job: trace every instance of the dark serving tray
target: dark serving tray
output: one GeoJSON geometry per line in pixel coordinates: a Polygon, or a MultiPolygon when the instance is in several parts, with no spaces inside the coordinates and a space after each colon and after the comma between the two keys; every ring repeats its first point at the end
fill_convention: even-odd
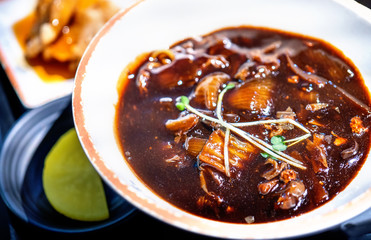
{"type": "MultiPolygon", "coordinates": [[[[33,146],[28,146],[29,151],[33,153],[37,150],[39,145],[52,126],[65,110],[68,112],[69,97],[59,99],[49,105],[54,107],[42,106],[42,108],[48,108],[48,114],[41,116],[36,110],[26,109],[22,105],[9,82],[2,68],[0,69],[0,154],[2,151],[2,146],[7,139],[11,137],[11,132],[17,131],[24,118],[34,118],[33,125],[27,125],[30,129],[38,126],[40,130],[27,135],[18,136],[17,140],[12,141],[13,147],[18,148],[24,137],[28,137],[33,146]]],[[[74,238],[83,239],[99,238],[114,239],[121,239],[134,236],[141,239],[157,238],[166,239],[197,239],[201,240],[212,239],[207,237],[184,231],[168,225],[157,220],[137,210],[123,221],[108,229],[97,234],[83,235],[74,233],[68,235],[68,239],[74,238]]],[[[14,240],[29,239],[33,237],[40,239],[66,239],[66,235],[56,232],[47,230],[41,227],[26,221],[15,212],[9,210],[0,197],[0,239],[10,239],[14,240]]],[[[302,238],[296,238],[301,240],[318,239],[347,239],[356,240],[371,239],[371,209],[333,229],[302,238]]],[[[367,7],[371,9],[371,0],[355,0],[367,7]]],[[[21,154],[29,154],[29,159],[32,154],[20,151],[21,154]]],[[[39,148],[39,154],[44,154],[39,148]]],[[[62,130],[55,129],[57,132],[62,130]]],[[[29,188],[33,188],[30,184],[29,188]]]]}

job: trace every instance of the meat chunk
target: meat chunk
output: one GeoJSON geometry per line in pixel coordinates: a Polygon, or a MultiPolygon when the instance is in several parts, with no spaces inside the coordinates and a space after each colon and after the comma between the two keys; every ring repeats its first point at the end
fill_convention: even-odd
{"type": "Polygon", "coordinates": [[[313,141],[308,140],[310,139],[305,140],[307,141],[306,148],[310,153],[310,159],[312,163],[314,171],[319,172],[323,167],[328,169],[328,165],[326,155],[327,155],[325,145],[325,140],[323,135],[319,134],[314,134],[313,137],[313,141]]]}
{"type": "Polygon", "coordinates": [[[283,170],[283,169],[287,167],[287,163],[283,162],[279,163],[275,160],[271,158],[268,158],[265,164],[271,164],[272,166],[272,168],[262,174],[261,176],[267,180],[270,180],[278,176],[283,170]]]}
{"type": "Polygon", "coordinates": [[[300,200],[305,193],[306,189],[304,185],[301,181],[290,181],[290,182],[285,190],[280,196],[278,199],[277,204],[278,207],[285,210],[289,209],[294,208],[299,205],[300,200]]]}
{"type": "Polygon", "coordinates": [[[277,179],[275,179],[267,182],[263,182],[258,185],[258,190],[260,194],[265,195],[266,195],[271,192],[278,187],[279,183],[279,180],[277,179]]]}
{"type": "Polygon", "coordinates": [[[368,128],[367,128],[363,126],[363,122],[359,116],[356,116],[351,119],[350,126],[352,130],[352,132],[358,135],[362,135],[364,133],[368,131],[368,128]]]}

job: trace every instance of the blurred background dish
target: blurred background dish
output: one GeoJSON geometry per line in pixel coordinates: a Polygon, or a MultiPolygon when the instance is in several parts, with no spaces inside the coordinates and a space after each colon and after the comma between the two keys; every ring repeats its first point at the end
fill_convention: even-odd
{"type": "MultiPolygon", "coordinates": [[[[5,93],[3,86],[3,81],[5,81],[6,77],[2,69],[0,69],[0,125],[0,153],[6,134],[13,123],[14,121],[14,116],[10,108],[11,108],[9,104],[7,96],[5,93]]],[[[0,235],[3,236],[8,239],[10,237],[9,228],[9,219],[6,206],[2,199],[0,199],[0,235]]]]}
{"type": "Polygon", "coordinates": [[[108,19],[120,9],[127,7],[133,0],[94,0],[72,1],[68,0],[58,1],[32,0],[6,0],[0,2],[0,60],[15,90],[23,105],[27,108],[34,108],[50,101],[67,95],[72,92],[74,73],[81,56],[93,36],[108,19]]]}

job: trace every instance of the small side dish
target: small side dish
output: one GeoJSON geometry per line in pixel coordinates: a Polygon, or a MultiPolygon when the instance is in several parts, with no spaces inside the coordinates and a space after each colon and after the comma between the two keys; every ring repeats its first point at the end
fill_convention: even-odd
{"type": "Polygon", "coordinates": [[[93,37],[98,31],[119,9],[111,0],[39,0],[34,10],[30,14],[13,25],[13,29],[20,44],[23,48],[25,57],[27,61],[44,81],[53,81],[73,78],[78,64],[87,46],[93,37]]]}
{"type": "Polygon", "coordinates": [[[290,218],[311,211],[332,199],[350,183],[364,163],[370,149],[370,97],[361,75],[351,61],[332,45],[324,41],[297,34],[264,28],[244,27],[233,27],[222,29],[203,36],[183,40],[166,49],[143,54],[123,71],[120,100],[116,110],[117,137],[126,160],[140,179],[162,198],[185,211],[210,219],[238,223],[264,223],[290,218]]]}

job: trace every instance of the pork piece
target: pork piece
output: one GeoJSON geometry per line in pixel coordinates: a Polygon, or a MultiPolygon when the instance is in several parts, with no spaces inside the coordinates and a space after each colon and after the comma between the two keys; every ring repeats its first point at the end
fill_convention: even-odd
{"type": "Polygon", "coordinates": [[[279,180],[277,179],[275,179],[267,182],[263,182],[258,185],[258,190],[261,195],[266,195],[274,191],[279,185],[279,180]]]}
{"type": "Polygon", "coordinates": [[[196,87],[194,94],[194,100],[199,103],[204,105],[210,110],[215,110],[217,103],[219,92],[219,90],[223,84],[230,80],[230,76],[228,74],[221,72],[216,72],[211,74],[210,74],[201,79],[197,86],[196,87]]]}
{"type": "Polygon", "coordinates": [[[259,65],[258,66],[256,62],[247,61],[240,66],[237,72],[233,77],[242,81],[249,81],[249,79],[254,78],[264,78],[272,73],[272,65],[259,65]]]}
{"type": "Polygon", "coordinates": [[[272,168],[262,174],[261,176],[267,180],[271,180],[276,177],[287,167],[287,163],[283,162],[279,163],[275,160],[271,158],[268,158],[265,163],[266,164],[271,164],[272,166],[272,168]]]}
{"type": "Polygon", "coordinates": [[[314,111],[312,112],[324,109],[328,107],[330,105],[326,103],[313,103],[311,104],[307,104],[305,108],[305,109],[309,111],[314,111]]]}
{"type": "Polygon", "coordinates": [[[327,160],[326,155],[327,155],[326,151],[324,135],[318,134],[314,133],[316,134],[313,134],[313,141],[307,139],[306,145],[306,149],[310,152],[310,157],[309,157],[312,163],[313,168],[316,173],[320,171],[320,170],[324,168],[328,168],[327,160]]]}
{"type": "MultiPolygon", "coordinates": [[[[268,124],[264,124],[264,126],[268,131],[269,129],[269,135],[271,139],[274,136],[280,135],[282,136],[283,135],[285,131],[293,130],[295,127],[294,125],[288,122],[280,122],[282,123],[268,124]]],[[[295,120],[296,116],[296,113],[292,111],[293,110],[289,107],[284,111],[277,111],[276,116],[277,119],[290,119],[295,120]]]]}
{"type": "Polygon", "coordinates": [[[279,195],[276,204],[277,207],[286,210],[294,208],[300,206],[300,201],[304,196],[306,189],[304,185],[301,181],[297,179],[297,173],[293,169],[287,168],[289,166],[285,163],[279,163],[273,159],[268,158],[265,164],[272,164],[272,169],[265,172],[261,175],[267,180],[258,184],[258,188],[259,194],[264,195],[272,194],[273,195],[279,195]]]}
{"type": "Polygon", "coordinates": [[[208,68],[212,67],[218,69],[223,69],[228,67],[230,63],[227,61],[223,55],[211,56],[213,55],[207,55],[207,61],[201,67],[208,68]]]}
{"type": "Polygon", "coordinates": [[[169,49],[175,53],[179,51],[186,51],[183,53],[177,53],[172,61],[155,68],[147,67],[147,69],[151,75],[151,83],[162,89],[169,89],[181,87],[185,87],[185,88],[193,86],[200,80],[200,75],[201,73],[210,71],[210,69],[222,69],[228,66],[229,63],[223,57],[219,56],[212,56],[207,54],[202,51],[195,51],[191,53],[187,53],[187,50],[181,50],[181,47],[169,49]]]}
{"type": "Polygon", "coordinates": [[[246,110],[259,112],[259,113],[268,115],[272,110],[273,104],[272,95],[274,90],[275,84],[274,80],[270,77],[262,79],[258,79],[244,82],[238,85],[227,93],[225,97],[228,104],[232,107],[239,110],[246,110]]]}
{"type": "Polygon", "coordinates": [[[280,47],[282,43],[281,41],[274,41],[263,47],[251,48],[246,49],[239,46],[235,44],[231,44],[230,49],[231,49],[237,52],[241,52],[245,54],[247,58],[251,61],[264,64],[267,65],[271,65],[277,68],[280,66],[280,62],[278,58],[279,55],[283,54],[283,52],[285,48],[280,48],[280,47]]]}
{"type": "Polygon", "coordinates": [[[291,181],[296,179],[296,172],[294,170],[290,169],[286,169],[282,171],[280,175],[280,180],[285,183],[287,183],[291,181]]]}
{"type": "MultiPolygon", "coordinates": [[[[322,183],[317,179],[316,173],[319,171],[321,163],[315,162],[314,163],[312,159],[309,159],[312,163],[314,171],[309,171],[308,173],[310,174],[309,179],[313,179],[311,188],[314,193],[313,196],[313,202],[317,204],[326,200],[329,198],[329,195],[322,183]]],[[[303,162],[304,160],[302,154],[297,151],[293,151],[292,153],[291,151],[291,156],[303,162]]]]}
{"type": "Polygon", "coordinates": [[[214,212],[215,215],[218,216],[223,213],[229,213],[234,211],[233,207],[226,205],[226,203],[217,195],[212,192],[210,192],[205,195],[200,197],[199,197],[196,203],[199,209],[205,210],[206,209],[210,211],[214,212]]]}
{"type": "Polygon", "coordinates": [[[356,116],[351,119],[350,126],[352,130],[352,132],[358,135],[362,135],[364,133],[368,131],[368,128],[363,126],[363,122],[359,116],[356,116]]]}
{"type": "Polygon", "coordinates": [[[280,196],[277,201],[277,206],[280,208],[285,210],[297,207],[300,203],[300,199],[302,198],[306,191],[306,189],[304,185],[301,181],[295,180],[291,181],[290,181],[288,185],[284,191],[280,196]]]}
{"type": "Polygon", "coordinates": [[[286,107],[288,108],[284,111],[277,111],[276,116],[279,119],[286,119],[284,118],[295,120],[296,115],[295,111],[294,113],[291,107],[286,107]]]}
{"type": "MultiPolygon", "coordinates": [[[[198,157],[201,163],[202,164],[206,164],[211,166],[224,173],[225,172],[224,159],[224,145],[225,135],[222,130],[218,129],[213,132],[206,143],[198,157]]],[[[242,166],[242,161],[245,161],[249,159],[250,155],[256,152],[256,148],[249,143],[241,141],[231,135],[229,139],[228,146],[229,161],[231,165],[238,168],[242,166]]]]}

